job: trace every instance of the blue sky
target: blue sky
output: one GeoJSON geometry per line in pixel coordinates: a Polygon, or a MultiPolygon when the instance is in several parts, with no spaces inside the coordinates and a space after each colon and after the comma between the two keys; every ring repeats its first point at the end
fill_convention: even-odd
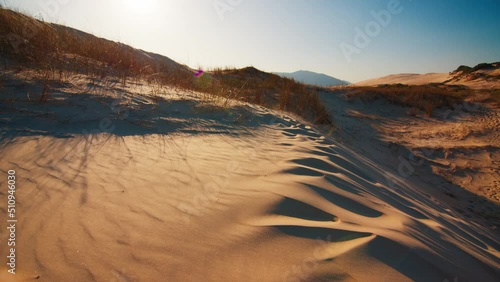
{"type": "Polygon", "coordinates": [[[298,70],[309,70],[326,74],[353,82],[395,73],[449,72],[461,65],[473,66],[479,63],[500,61],[500,1],[496,0],[399,0],[324,0],[106,0],[0,0],[6,5],[50,21],[66,25],[146,50],[158,53],[194,68],[229,67],[243,67],[251,65],[264,71],[291,72],[298,70]]]}

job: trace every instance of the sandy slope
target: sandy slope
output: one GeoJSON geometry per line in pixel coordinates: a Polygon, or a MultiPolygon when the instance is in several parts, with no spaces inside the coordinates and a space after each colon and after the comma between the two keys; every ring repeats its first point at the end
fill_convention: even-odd
{"type": "MultiPolygon", "coordinates": [[[[426,117],[423,112],[414,117],[407,114],[411,109],[402,107],[380,100],[368,103],[352,99],[348,102],[343,96],[325,93],[324,98],[335,114],[335,118],[341,126],[339,137],[346,139],[352,148],[359,148],[372,155],[373,159],[386,159],[389,166],[404,171],[400,175],[422,174],[425,178],[429,175],[439,175],[441,181],[430,181],[435,186],[443,187],[442,191],[452,197],[462,194],[460,187],[486,198],[493,203],[500,204],[500,172],[498,168],[500,163],[500,110],[494,103],[484,104],[463,102],[450,109],[435,110],[432,117],[426,117]],[[442,181],[453,183],[455,185],[448,185],[442,181]]],[[[484,200],[473,195],[463,195],[466,199],[452,206],[462,205],[464,201],[470,203],[460,208],[487,215],[497,214],[496,219],[500,219],[500,207],[483,206],[484,200]]],[[[496,224],[500,227],[500,220],[496,224]]]]}
{"type": "Polygon", "coordinates": [[[380,130],[387,133],[386,140],[402,144],[415,151],[420,158],[430,163],[434,173],[441,175],[447,180],[457,185],[484,197],[500,205],[500,110],[486,105],[477,105],[470,107],[471,111],[455,111],[451,112],[443,111],[436,112],[434,118],[404,119],[385,124],[380,130]]]}
{"type": "MultiPolygon", "coordinates": [[[[28,102],[11,104],[1,101],[2,140],[0,167],[4,178],[7,170],[16,169],[18,176],[18,275],[7,276],[4,264],[0,276],[3,281],[344,281],[454,281],[496,281],[500,276],[498,232],[464,217],[426,189],[402,179],[382,163],[376,163],[296,119],[258,107],[246,105],[218,108],[192,94],[171,95],[167,101],[150,98],[141,85],[125,88],[116,86],[112,94],[103,92],[97,97],[83,96],[85,84],[77,80],[60,87],[54,102],[42,105],[28,102]],[[90,132],[108,117],[116,127],[109,133],[82,134],[83,129],[90,132]],[[116,99],[131,109],[127,114],[109,109],[116,99]]],[[[2,180],[1,203],[5,202],[5,186],[2,180]]],[[[6,215],[5,204],[0,209],[3,219],[6,215]]],[[[6,233],[1,233],[0,242],[6,242],[6,233]]],[[[6,257],[3,247],[0,256],[6,257]]]]}
{"type": "Polygon", "coordinates": [[[356,83],[355,86],[375,86],[383,84],[399,84],[397,83],[412,85],[420,85],[432,83],[441,83],[451,78],[448,73],[430,73],[428,74],[395,74],[382,77],[378,78],[371,79],[356,83]]]}
{"type": "MultiPolygon", "coordinates": [[[[473,89],[481,89],[500,88],[500,80],[497,78],[479,78],[469,75],[463,75],[460,73],[429,73],[427,74],[394,74],[378,78],[375,78],[363,81],[353,84],[355,86],[376,86],[386,84],[422,85],[434,83],[444,83],[450,85],[463,85],[473,89]]],[[[476,74],[483,74],[495,76],[500,72],[500,70],[497,69],[493,70],[481,70],[474,73],[476,74]]]]}

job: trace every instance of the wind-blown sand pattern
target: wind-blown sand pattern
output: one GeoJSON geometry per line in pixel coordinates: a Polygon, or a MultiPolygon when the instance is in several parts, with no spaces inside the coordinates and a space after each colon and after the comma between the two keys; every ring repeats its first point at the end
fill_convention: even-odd
{"type": "MultiPolygon", "coordinates": [[[[16,169],[18,180],[18,281],[356,281],[497,281],[500,274],[498,232],[463,216],[425,190],[389,171],[383,165],[368,161],[365,157],[295,118],[255,106],[240,104],[224,109],[204,104],[193,94],[181,94],[180,99],[162,100],[156,104],[149,95],[123,96],[133,107],[126,119],[112,118],[116,129],[112,134],[79,134],[70,130],[95,126],[99,118],[90,114],[99,103],[110,104],[106,96],[90,101],[63,92],[57,97],[66,99],[64,104],[50,106],[51,116],[39,112],[37,122],[26,126],[13,137],[11,128],[28,119],[32,111],[15,109],[16,117],[3,113],[3,142],[0,165],[3,174],[10,169],[16,169]],[[57,123],[63,120],[74,125],[59,132],[48,130],[50,122],[57,123]]],[[[102,110],[101,118],[111,113],[102,110]]],[[[0,241],[5,242],[6,234],[2,233],[0,241]]],[[[5,217],[6,211],[2,205],[1,214],[5,217]]]]}
{"type": "Polygon", "coordinates": [[[485,224],[500,227],[500,169],[500,142],[500,110],[495,103],[481,103],[465,102],[446,108],[436,110],[431,118],[421,114],[415,117],[409,115],[410,108],[397,106],[381,99],[368,103],[358,99],[349,99],[341,94],[326,93],[322,94],[323,99],[332,110],[334,118],[340,127],[335,137],[365,156],[401,176],[407,181],[418,182],[419,189],[425,189],[436,197],[441,193],[447,196],[440,201],[449,201],[449,205],[469,217],[474,213],[481,214],[488,219],[485,224]]]}

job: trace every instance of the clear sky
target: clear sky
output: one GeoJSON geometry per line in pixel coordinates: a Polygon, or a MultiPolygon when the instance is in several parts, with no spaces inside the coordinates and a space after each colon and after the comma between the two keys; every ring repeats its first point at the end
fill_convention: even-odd
{"type": "Polygon", "coordinates": [[[33,15],[41,16],[47,21],[63,24],[103,37],[125,43],[141,49],[158,53],[194,68],[209,68],[219,66],[243,67],[251,65],[264,71],[291,72],[298,70],[308,70],[322,73],[353,82],[395,73],[449,72],[461,65],[473,66],[479,63],[500,61],[500,0],[323,0],[107,0],[0,0],[5,5],[33,15]]]}

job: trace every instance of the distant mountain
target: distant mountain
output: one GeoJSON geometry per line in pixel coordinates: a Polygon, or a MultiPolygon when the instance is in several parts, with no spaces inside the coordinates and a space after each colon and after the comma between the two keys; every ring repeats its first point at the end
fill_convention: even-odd
{"type": "Polygon", "coordinates": [[[309,71],[300,70],[292,73],[273,73],[283,77],[292,78],[300,82],[312,85],[323,86],[332,86],[347,85],[351,83],[323,74],[313,72],[309,71]]]}

